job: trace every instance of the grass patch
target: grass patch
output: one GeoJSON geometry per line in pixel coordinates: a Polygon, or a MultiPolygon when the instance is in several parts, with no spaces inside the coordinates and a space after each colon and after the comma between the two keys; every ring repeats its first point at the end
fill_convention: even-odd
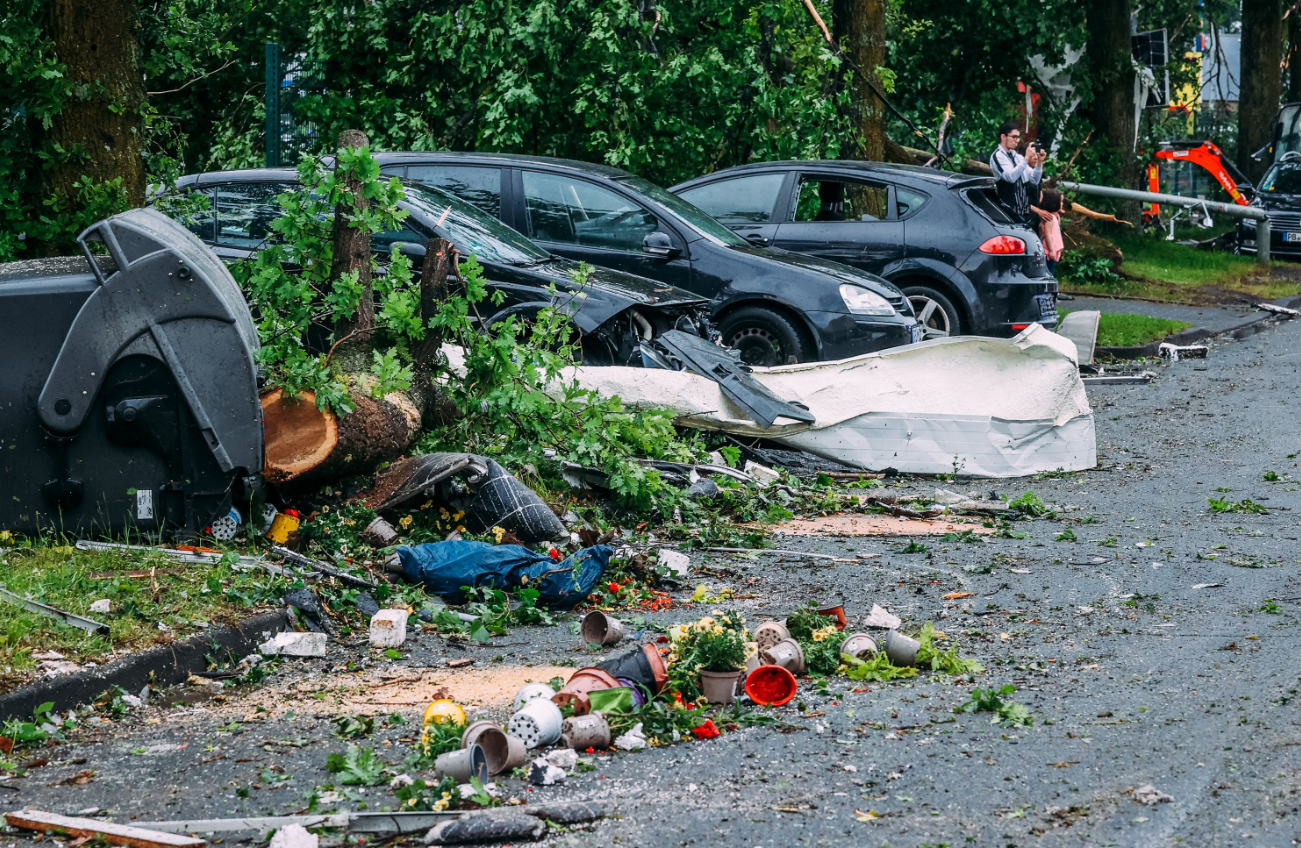
{"type": "Polygon", "coordinates": [[[208,627],[236,623],[283,594],[287,584],[259,570],[236,571],[228,564],[177,563],[154,554],[142,552],[88,552],[68,546],[38,542],[33,546],[0,551],[0,584],[15,594],[110,625],[110,633],[102,637],[0,601],[0,692],[8,692],[36,676],[38,663],[31,654],[53,650],[76,662],[105,661],[114,652],[142,650],[193,635],[208,627]],[[108,613],[90,613],[89,606],[98,599],[109,599],[112,610],[108,613]],[[129,578],[126,572],[155,570],[152,577],[129,578]],[[91,577],[107,573],[114,575],[107,578],[91,577]]]}
{"type": "Polygon", "coordinates": [[[1101,347],[1131,347],[1144,345],[1194,326],[1187,322],[1131,314],[1101,313],[1097,338],[1097,345],[1101,347]]]}

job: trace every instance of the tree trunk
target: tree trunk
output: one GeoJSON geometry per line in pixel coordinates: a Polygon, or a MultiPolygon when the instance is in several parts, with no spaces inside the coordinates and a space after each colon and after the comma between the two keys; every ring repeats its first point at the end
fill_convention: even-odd
{"type": "Polygon", "coordinates": [[[1252,154],[1270,143],[1270,130],[1282,96],[1282,66],[1284,35],[1281,0],[1242,0],[1241,73],[1239,106],[1238,165],[1254,184],[1263,175],[1266,164],[1252,159],[1252,154]]]}
{"type": "MultiPolygon", "coordinates": [[[[369,207],[369,200],[362,193],[361,180],[351,176],[344,179],[344,188],[351,200],[342,200],[336,208],[333,226],[333,256],[330,277],[334,281],[355,272],[361,292],[359,303],[352,317],[340,319],[336,324],[335,365],[344,372],[367,372],[371,367],[372,336],[376,328],[369,235],[354,224],[354,216],[363,213],[369,207]]],[[[366,148],[369,143],[365,134],[358,130],[344,130],[338,136],[336,150],[366,148]]]]}
{"type": "MultiPolygon", "coordinates": [[[[1135,139],[1136,135],[1134,93],[1135,74],[1132,62],[1131,31],[1132,0],[1092,0],[1087,5],[1086,17],[1089,34],[1087,53],[1093,87],[1090,114],[1100,146],[1104,145],[1113,158],[1117,181],[1123,188],[1137,188],[1138,170],[1135,158],[1135,139]]],[[[1125,211],[1124,217],[1136,217],[1138,204],[1127,201],[1120,204],[1125,211]]]]}
{"type": "MultiPolygon", "coordinates": [[[[144,146],[143,109],[146,99],[140,62],[139,21],[136,0],[48,0],[46,26],[58,59],[65,66],[69,95],[62,109],[54,115],[49,128],[41,128],[37,141],[40,148],[56,154],[46,162],[39,180],[40,199],[55,198],[64,219],[74,219],[80,208],[78,183],[84,175],[95,185],[121,178],[121,189],[131,207],[144,205],[146,178],[143,156],[144,146]]],[[[47,256],[76,252],[70,237],[31,243],[32,255],[47,256]]]]}
{"type": "Polygon", "coordinates": [[[1288,16],[1288,56],[1287,65],[1288,71],[1287,102],[1293,102],[1301,101],[1301,9],[1294,6],[1288,16]]]}
{"type": "Polygon", "coordinates": [[[886,0],[833,0],[833,34],[841,49],[855,64],[850,93],[849,117],[856,131],[855,137],[841,153],[847,158],[883,162],[886,157],[886,141],[883,123],[884,105],[877,91],[883,91],[877,70],[885,65],[886,49],[886,0]]]}

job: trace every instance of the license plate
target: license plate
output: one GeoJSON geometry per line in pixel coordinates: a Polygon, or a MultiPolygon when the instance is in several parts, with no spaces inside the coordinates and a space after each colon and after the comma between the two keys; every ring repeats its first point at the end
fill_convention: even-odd
{"type": "Polygon", "coordinates": [[[925,328],[921,325],[913,325],[910,329],[910,343],[917,343],[923,341],[925,336],[925,328]]]}
{"type": "Polygon", "coordinates": [[[1301,232],[1283,232],[1283,238],[1284,242],[1301,242],[1301,232]]]}
{"type": "Polygon", "coordinates": [[[1055,297],[1052,295],[1041,295],[1036,297],[1039,304],[1041,316],[1055,316],[1056,310],[1055,297]]]}

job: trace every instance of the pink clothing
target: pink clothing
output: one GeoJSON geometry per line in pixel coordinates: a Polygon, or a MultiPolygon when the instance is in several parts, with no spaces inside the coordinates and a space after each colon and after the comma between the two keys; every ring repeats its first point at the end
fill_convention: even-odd
{"type": "Polygon", "coordinates": [[[1054,213],[1042,220],[1042,232],[1046,258],[1055,261],[1060,260],[1064,250],[1064,244],[1061,230],[1059,213],[1054,213]]]}

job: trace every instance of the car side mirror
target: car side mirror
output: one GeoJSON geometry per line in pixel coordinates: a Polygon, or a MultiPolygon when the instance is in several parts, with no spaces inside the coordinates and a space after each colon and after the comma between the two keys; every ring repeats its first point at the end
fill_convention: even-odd
{"type": "Polygon", "coordinates": [[[404,241],[399,243],[399,252],[409,257],[416,257],[423,258],[427,252],[425,245],[415,242],[410,242],[404,241]]]}
{"type": "Polygon", "coordinates": [[[680,255],[681,250],[675,246],[669,236],[665,232],[656,231],[646,235],[643,240],[643,251],[652,255],[670,259],[680,255]]]}

